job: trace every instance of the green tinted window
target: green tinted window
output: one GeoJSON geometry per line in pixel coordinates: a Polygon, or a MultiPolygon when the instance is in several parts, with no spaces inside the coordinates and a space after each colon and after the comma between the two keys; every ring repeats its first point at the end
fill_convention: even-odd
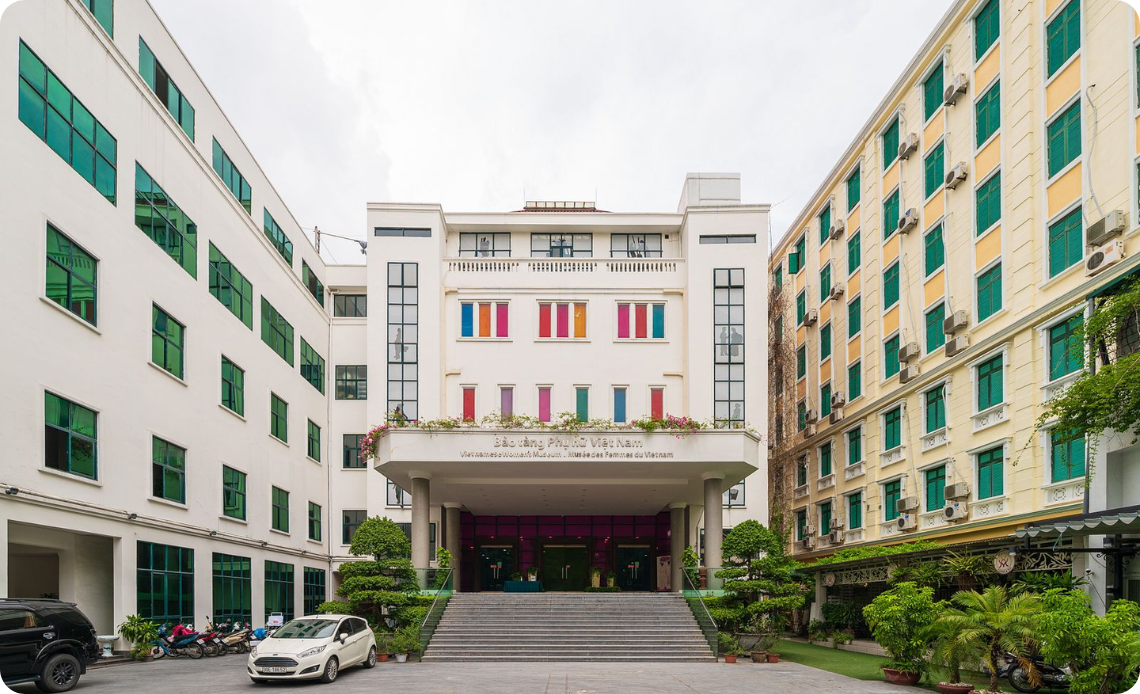
{"type": "Polygon", "coordinates": [[[830,232],[832,211],[830,204],[819,214],[819,230],[820,244],[821,246],[828,241],[830,232]]]}
{"type": "Polygon", "coordinates": [[[857,232],[849,237],[847,244],[847,271],[849,275],[859,269],[861,264],[861,234],[857,232]]]}
{"type": "Polygon", "coordinates": [[[832,518],[832,502],[825,502],[819,505],[821,532],[825,532],[830,526],[832,518]]]}
{"type": "Polygon", "coordinates": [[[924,396],[924,416],[925,432],[928,433],[936,431],[945,427],[946,423],[945,386],[940,386],[926,392],[924,396]]]}
{"type": "Polygon", "coordinates": [[[209,290],[212,295],[245,324],[247,328],[252,329],[253,311],[253,292],[251,284],[214,245],[209,243],[209,290]]]}
{"type": "Polygon", "coordinates": [[[943,103],[944,71],[943,65],[939,64],[923,84],[924,120],[929,120],[939,109],[943,103]]]}
{"type": "Polygon", "coordinates": [[[861,171],[857,168],[847,180],[846,183],[847,207],[848,211],[852,210],[860,203],[861,189],[861,171]]]}
{"type": "Polygon", "coordinates": [[[222,355],[221,362],[221,404],[236,413],[244,416],[244,370],[222,355]]]}
{"type": "Polygon", "coordinates": [[[79,0],[92,14],[100,25],[102,26],[109,36],[114,37],[114,25],[113,4],[114,0],[79,0]]]}
{"type": "Polygon", "coordinates": [[[829,323],[820,329],[820,361],[830,358],[832,351],[832,331],[831,324],[829,323]]]}
{"type": "Polygon", "coordinates": [[[803,325],[806,316],[807,304],[806,289],[797,295],[796,302],[796,317],[797,325],[803,325]]]}
{"type": "Polygon", "coordinates": [[[285,491],[274,486],[271,490],[271,521],[273,529],[283,532],[289,532],[289,492],[285,491]]]}
{"type": "Polygon", "coordinates": [[[899,190],[897,189],[887,197],[883,205],[883,216],[882,220],[883,234],[883,238],[888,238],[897,231],[900,212],[900,207],[899,190]]]}
{"type": "Polygon", "coordinates": [[[1004,483],[1003,464],[1004,460],[1003,447],[998,447],[978,454],[977,459],[978,481],[977,490],[978,500],[1004,495],[1004,483]]]}
{"type": "Polygon", "coordinates": [[[288,403],[283,400],[275,394],[271,394],[271,435],[285,442],[288,442],[288,403]]]}
{"type": "MultiPolygon", "coordinates": [[[[285,622],[294,619],[295,610],[294,589],[294,565],[266,560],[265,565],[265,609],[264,614],[267,616],[274,613],[281,613],[285,622]]],[[[287,516],[286,518],[286,532],[287,530],[287,516]]]]}
{"type": "Polygon", "coordinates": [[[825,384],[820,391],[820,417],[827,417],[831,412],[831,404],[830,400],[832,393],[832,389],[830,384],[825,384]]]}
{"type": "Polygon", "coordinates": [[[944,181],[945,173],[944,143],[939,143],[926,157],[924,161],[925,183],[925,196],[929,197],[939,190],[942,186],[944,181]]]}
{"type": "Polygon", "coordinates": [[[197,230],[196,225],[149,174],[136,162],[135,224],[189,274],[197,278],[197,230]]]}
{"type": "Polygon", "coordinates": [[[855,297],[848,305],[848,338],[853,337],[861,332],[861,297],[855,297]]]}
{"type": "Polygon", "coordinates": [[[316,541],[320,541],[323,537],[322,520],[323,522],[322,506],[309,501],[308,506],[308,539],[316,541]]]}
{"type": "Polygon", "coordinates": [[[898,157],[898,153],[900,133],[898,119],[896,118],[882,134],[883,160],[883,166],[884,172],[898,157]]]}
{"type": "Polygon", "coordinates": [[[1054,326],[1049,329],[1049,370],[1050,380],[1055,380],[1078,370],[1082,368],[1084,347],[1078,338],[1078,331],[1083,324],[1083,316],[1078,314],[1054,326]]]}
{"type": "Polygon", "coordinates": [[[976,145],[981,147],[1000,127],[1001,120],[1000,107],[1000,82],[997,82],[978,99],[975,106],[976,130],[976,145]]]}
{"type": "Polygon", "coordinates": [[[1079,99],[1047,125],[1048,165],[1048,177],[1053,177],[1073,161],[1080,157],[1082,149],[1081,110],[1081,104],[1079,99]]]}
{"type": "Polygon", "coordinates": [[[998,355],[976,367],[977,389],[977,410],[980,412],[1004,402],[1003,355],[998,355]]]}
{"type": "Polygon", "coordinates": [[[884,414],[883,418],[884,422],[884,450],[888,451],[896,448],[902,445],[901,416],[901,407],[897,407],[884,414]]]}
{"type": "Polygon", "coordinates": [[[137,612],[140,617],[158,623],[184,624],[191,623],[195,619],[194,600],[194,549],[137,541],[136,551],[137,567],[136,578],[137,612]]]}
{"type": "Polygon", "coordinates": [[[82,248],[49,224],[47,229],[46,283],[45,292],[47,298],[63,307],[92,325],[96,325],[97,293],[97,260],[82,248]]]}
{"type": "Polygon", "coordinates": [[[925,481],[925,510],[928,512],[939,510],[945,506],[945,497],[946,469],[944,465],[925,471],[924,475],[925,481]]]}
{"type": "Polygon", "coordinates": [[[279,314],[276,310],[263,296],[261,302],[261,338],[268,346],[291,366],[294,364],[294,333],[292,325],[279,314]]]}
{"type": "Polygon", "coordinates": [[[1050,436],[1051,482],[1056,483],[1085,476],[1086,472],[1086,446],[1085,437],[1076,431],[1064,432],[1057,430],[1052,430],[1050,436]]]}
{"type": "Polygon", "coordinates": [[[321,429],[317,424],[310,420],[307,421],[307,456],[317,461],[321,461],[321,429]]]}
{"type": "Polygon", "coordinates": [[[45,392],[45,467],[91,479],[97,479],[97,413],[87,408],[49,392],[45,392]]]}
{"type": "Polygon", "coordinates": [[[897,504],[901,497],[901,482],[897,480],[883,484],[883,512],[885,521],[895,520],[899,515],[897,504]]]}
{"type": "Polygon", "coordinates": [[[222,554],[214,552],[212,556],[213,604],[213,618],[215,623],[224,621],[239,624],[252,621],[252,600],[251,561],[249,557],[222,554]]]}
{"type": "Polygon", "coordinates": [[[896,262],[886,269],[883,274],[883,299],[884,309],[888,309],[898,303],[900,290],[899,280],[900,264],[896,262]]]}
{"type": "Polygon", "coordinates": [[[324,286],[304,260],[302,260],[302,281],[310,293],[323,308],[324,305],[324,286]]]}
{"type": "Polygon", "coordinates": [[[576,413],[578,422],[585,422],[589,420],[588,407],[589,392],[588,388],[576,388],[576,413]]]}
{"type": "Polygon", "coordinates": [[[152,437],[152,493],[154,497],[182,503],[186,502],[185,475],[185,460],[186,450],[174,444],[157,437],[152,437]]]}
{"type": "Polygon", "coordinates": [[[367,462],[362,456],[362,445],[364,436],[359,434],[344,434],[342,438],[342,467],[347,468],[363,468],[367,467],[367,462]]]}
{"type": "Polygon", "coordinates": [[[1049,226],[1049,271],[1050,277],[1055,276],[1070,267],[1081,262],[1084,256],[1084,245],[1082,215],[1082,210],[1079,206],[1049,226]]]}
{"type": "Polygon", "coordinates": [[[998,39],[1000,34],[999,19],[999,0],[989,0],[978,13],[974,19],[975,60],[980,60],[986,52],[998,39]]]}
{"type": "Polygon", "coordinates": [[[1002,305],[1002,269],[1000,263],[977,277],[978,322],[983,321],[1001,309],[1002,305]]]}
{"type": "Polygon", "coordinates": [[[224,184],[236,198],[248,214],[252,214],[252,202],[251,189],[248,182],[241,174],[216,139],[213,139],[212,162],[214,170],[221,178],[224,184]]]}
{"type": "Polygon", "coordinates": [[[854,530],[862,527],[862,513],[863,509],[862,496],[861,492],[855,492],[847,497],[848,507],[848,528],[854,530]]]}
{"type": "Polygon", "coordinates": [[[184,368],[185,327],[180,323],[172,318],[164,311],[156,306],[152,305],[152,362],[179,378],[183,378],[184,368]]]}
{"type": "Polygon", "coordinates": [[[945,317],[945,305],[940,303],[925,314],[926,352],[931,353],[941,348],[945,343],[945,334],[943,330],[943,321],[945,317]]]}
{"type": "Polygon", "coordinates": [[[1080,0],[1071,0],[1066,7],[1059,12],[1047,26],[1047,52],[1048,74],[1050,77],[1067,62],[1081,47],[1080,6],[1080,0]]]}
{"type": "Polygon", "coordinates": [[[246,520],[246,474],[223,465],[223,512],[225,516],[242,520],[246,520]]]}
{"type": "Polygon", "coordinates": [[[1001,220],[1001,173],[999,172],[976,189],[976,231],[979,236],[987,231],[1001,220]]]}
{"type": "Polygon", "coordinates": [[[189,138],[193,141],[195,134],[195,111],[185,96],[179,89],[140,35],[139,42],[140,59],[139,64],[141,76],[189,138]]]}
{"type": "Polygon", "coordinates": [[[861,387],[862,383],[861,370],[861,362],[855,362],[848,367],[848,399],[851,400],[861,396],[861,387]]]}
{"type": "Polygon", "coordinates": [[[939,224],[924,235],[924,266],[925,276],[929,277],[944,265],[945,255],[943,236],[943,226],[939,224]]]}
{"type": "Polygon", "coordinates": [[[826,443],[819,448],[820,462],[820,477],[825,477],[832,474],[833,470],[832,459],[832,447],[830,443],[826,443]]]}
{"type": "Polygon", "coordinates": [[[797,350],[797,356],[796,367],[797,379],[804,378],[806,375],[806,345],[801,345],[797,350]]]}
{"type": "Polygon", "coordinates": [[[266,236],[284,259],[291,267],[293,259],[293,244],[270,214],[266,208],[264,211],[264,232],[266,236]]]}
{"type": "Polygon", "coordinates": [[[884,378],[890,378],[896,375],[900,371],[899,352],[899,335],[884,341],[884,378]]]}
{"type": "Polygon", "coordinates": [[[852,465],[862,461],[862,427],[847,432],[848,465],[852,465]]]}
{"type": "Polygon", "coordinates": [[[302,336],[300,343],[300,372],[303,378],[323,394],[325,383],[325,361],[308,343],[302,336]]]}
{"type": "Polygon", "coordinates": [[[821,303],[826,302],[831,289],[831,266],[829,262],[820,272],[820,291],[821,303]]]}

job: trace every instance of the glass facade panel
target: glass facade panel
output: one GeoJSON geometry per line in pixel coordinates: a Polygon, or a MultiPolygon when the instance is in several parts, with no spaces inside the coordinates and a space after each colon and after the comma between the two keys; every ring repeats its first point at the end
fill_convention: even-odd
{"type": "Polygon", "coordinates": [[[291,366],[294,364],[294,328],[263,296],[261,300],[261,340],[291,366]]]}
{"type": "Polygon", "coordinates": [[[46,276],[45,294],[47,298],[92,325],[96,325],[97,293],[97,260],[55,228],[49,224],[47,230],[46,276]]]}
{"type": "Polygon", "coordinates": [[[251,284],[211,242],[209,248],[209,290],[212,295],[247,327],[252,330],[253,314],[253,290],[251,284]]]}
{"type": "Polygon", "coordinates": [[[389,262],[387,266],[388,272],[388,304],[387,327],[388,334],[387,357],[387,409],[395,417],[418,421],[418,263],[389,262]]]}
{"type": "Polygon", "coordinates": [[[285,261],[291,266],[293,261],[293,244],[269,212],[268,209],[263,209],[263,229],[264,233],[274,247],[285,261]]]}
{"type": "Polygon", "coordinates": [[[45,464],[47,468],[76,475],[90,479],[97,479],[97,413],[87,408],[49,392],[45,392],[45,464]]]}
{"type": "Polygon", "coordinates": [[[252,598],[251,559],[247,557],[222,554],[214,552],[212,556],[213,604],[212,618],[214,624],[229,623],[240,625],[252,622],[252,598]]]}
{"type": "Polygon", "coordinates": [[[140,35],[139,42],[139,67],[141,76],[188,137],[193,141],[195,136],[195,111],[185,96],[179,89],[140,35]]]}
{"type": "Polygon", "coordinates": [[[189,624],[194,622],[194,549],[141,541],[137,541],[136,570],[137,615],[161,625],[189,624]]]}
{"type": "Polygon", "coordinates": [[[283,615],[283,621],[287,622],[295,618],[294,583],[294,566],[290,564],[266,560],[265,565],[265,608],[263,617],[267,619],[269,615],[279,613],[283,615]]]}
{"type": "Polygon", "coordinates": [[[184,370],[185,327],[180,323],[172,318],[164,311],[156,306],[152,305],[152,347],[151,354],[153,363],[179,378],[183,378],[184,370]]]}
{"type": "MultiPolygon", "coordinates": [[[[252,215],[252,199],[251,190],[248,182],[233,163],[216,139],[212,141],[212,164],[215,171],[221,178],[224,184],[231,192],[247,213],[252,215]]],[[[269,220],[268,211],[266,216],[269,220]]],[[[287,260],[291,262],[291,257],[287,260]]]]}
{"type": "Polygon", "coordinates": [[[324,395],[325,375],[325,361],[308,343],[302,336],[300,343],[300,371],[302,378],[324,395]]]}
{"type": "Polygon", "coordinates": [[[221,360],[221,404],[236,413],[244,416],[244,370],[222,355],[221,360]]]}
{"type": "Polygon", "coordinates": [[[186,503],[186,449],[157,437],[152,437],[152,496],[180,503],[186,503]]]}
{"type": "Polygon", "coordinates": [[[713,271],[714,405],[714,420],[719,427],[743,427],[745,419],[745,271],[741,268],[718,268],[713,271]]]}
{"type": "Polygon", "coordinates": [[[151,176],[136,162],[135,224],[191,276],[197,278],[197,226],[151,176]]]}

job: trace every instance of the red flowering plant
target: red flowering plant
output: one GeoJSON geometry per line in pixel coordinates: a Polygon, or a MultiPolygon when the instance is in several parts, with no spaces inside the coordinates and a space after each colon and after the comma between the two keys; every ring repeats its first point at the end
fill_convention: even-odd
{"type": "Polygon", "coordinates": [[[630,423],[633,427],[638,428],[646,432],[669,431],[677,438],[682,438],[698,430],[709,428],[710,424],[685,416],[678,416],[667,414],[663,417],[651,417],[634,420],[630,423]]]}

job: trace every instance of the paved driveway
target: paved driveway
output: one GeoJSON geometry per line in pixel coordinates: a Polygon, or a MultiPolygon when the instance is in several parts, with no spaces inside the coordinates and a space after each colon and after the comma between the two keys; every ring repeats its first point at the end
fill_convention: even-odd
{"type": "MultiPolygon", "coordinates": [[[[254,685],[246,676],[244,656],[233,655],[195,661],[180,659],[109,667],[90,671],[73,692],[84,694],[243,691],[258,692],[303,691],[312,694],[338,694],[388,692],[418,694],[738,694],[745,692],[771,692],[777,694],[822,694],[830,692],[850,694],[917,694],[920,690],[874,682],[866,682],[793,663],[768,664],[738,663],[518,663],[381,663],[370,672],[356,667],[343,672],[336,683],[326,686],[314,683],[254,685]]],[[[20,686],[17,691],[39,693],[33,686],[20,686]]]]}

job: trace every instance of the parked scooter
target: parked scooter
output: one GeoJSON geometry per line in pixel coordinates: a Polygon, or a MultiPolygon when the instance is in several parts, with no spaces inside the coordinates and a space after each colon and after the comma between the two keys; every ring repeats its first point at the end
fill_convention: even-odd
{"type": "Polygon", "coordinates": [[[166,656],[175,657],[186,656],[192,659],[200,659],[204,654],[204,649],[198,642],[199,634],[184,626],[179,624],[167,635],[165,624],[158,629],[159,639],[155,642],[155,646],[152,650],[152,657],[159,658],[166,656]]]}
{"type": "Polygon", "coordinates": [[[1024,666],[1023,659],[1011,653],[1005,653],[1005,665],[998,668],[998,677],[1005,677],[1011,686],[1018,691],[1028,694],[1038,691],[1042,687],[1064,689],[1069,687],[1071,672],[1068,666],[1059,667],[1045,662],[1044,658],[1038,654],[1025,657],[1032,662],[1032,668],[1035,672],[1038,683],[1031,681],[1030,674],[1024,666]]]}

